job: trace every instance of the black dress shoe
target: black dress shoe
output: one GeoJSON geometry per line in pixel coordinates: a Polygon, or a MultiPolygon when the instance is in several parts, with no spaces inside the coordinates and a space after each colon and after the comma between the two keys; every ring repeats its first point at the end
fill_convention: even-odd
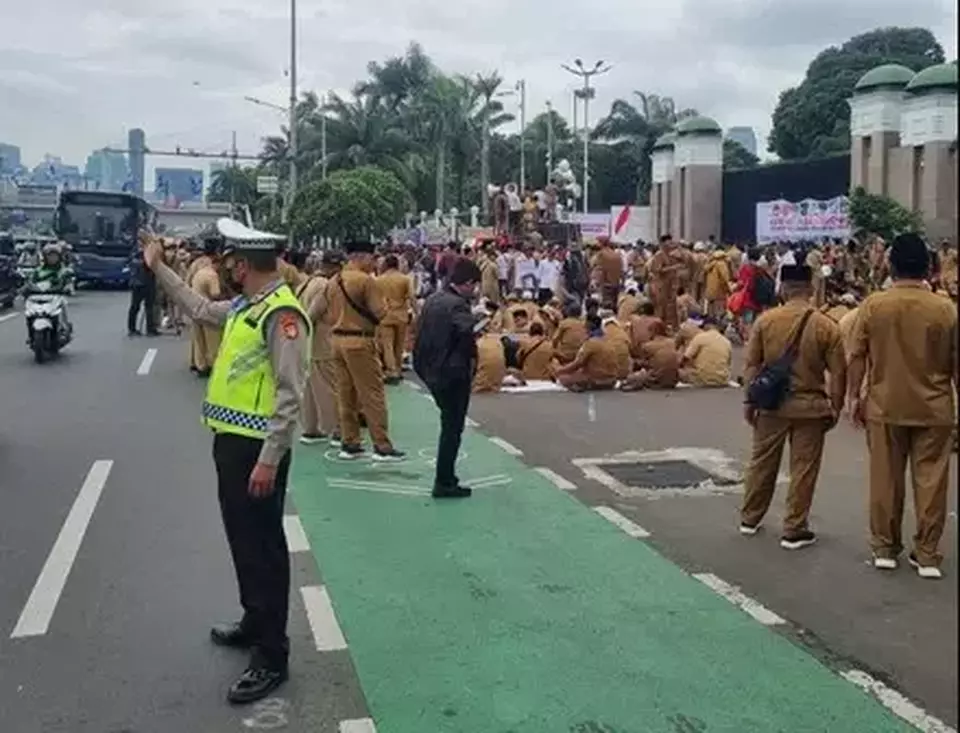
{"type": "Polygon", "coordinates": [[[437,499],[446,498],[467,498],[472,496],[472,490],[468,487],[457,484],[456,486],[435,486],[432,492],[432,497],[437,499]]]}
{"type": "Polygon", "coordinates": [[[239,622],[232,624],[223,624],[212,627],[210,633],[211,639],[215,645],[240,649],[246,649],[253,645],[253,641],[250,635],[239,622]]]}
{"type": "Polygon", "coordinates": [[[228,702],[235,705],[247,704],[258,701],[266,697],[286,681],[288,674],[286,669],[278,670],[262,667],[251,667],[244,671],[242,675],[232,684],[227,693],[228,702]]]}

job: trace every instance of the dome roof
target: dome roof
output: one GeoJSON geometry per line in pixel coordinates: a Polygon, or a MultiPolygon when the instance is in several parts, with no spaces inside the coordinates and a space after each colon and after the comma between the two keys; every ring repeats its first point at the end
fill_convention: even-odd
{"type": "Polygon", "coordinates": [[[697,134],[722,135],[722,129],[718,123],[711,118],[703,116],[695,116],[682,120],[675,127],[677,135],[697,134]]]}
{"type": "Polygon", "coordinates": [[[861,93],[884,87],[892,87],[901,89],[907,86],[915,76],[915,72],[907,67],[897,64],[884,64],[870,70],[859,79],[855,86],[855,92],[861,93]]]}
{"type": "Polygon", "coordinates": [[[950,90],[955,93],[958,87],[958,70],[956,65],[951,63],[928,67],[914,76],[906,88],[908,92],[919,93],[926,91],[940,89],[950,90]]]}
{"type": "Polygon", "coordinates": [[[654,144],[652,150],[658,150],[665,149],[674,147],[676,138],[676,135],[672,132],[668,132],[657,139],[654,144]]]}

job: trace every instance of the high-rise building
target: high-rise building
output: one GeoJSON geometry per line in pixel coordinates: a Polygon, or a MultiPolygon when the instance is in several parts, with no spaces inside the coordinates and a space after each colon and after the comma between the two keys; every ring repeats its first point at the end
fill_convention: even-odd
{"type": "Polygon", "coordinates": [[[21,167],[21,149],[15,145],[4,143],[0,143],[0,175],[13,175],[19,172],[21,167]]]}
{"type": "Polygon", "coordinates": [[[145,132],[141,129],[135,128],[129,131],[128,139],[130,177],[130,188],[133,193],[142,197],[144,193],[145,162],[146,144],[145,132]]]}
{"type": "Polygon", "coordinates": [[[85,187],[84,179],[78,166],[64,163],[61,157],[47,154],[40,163],[35,166],[29,175],[29,184],[44,186],[60,186],[71,189],[80,189],[85,187]]]}
{"type": "Polygon", "coordinates": [[[756,134],[753,128],[748,126],[737,126],[727,129],[726,138],[738,143],[753,155],[757,155],[757,139],[756,134]]]}
{"type": "Polygon", "coordinates": [[[204,172],[200,169],[176,168],[156,168],[155,173],[155,193],[157,198],[178,203],[185,202],[197,202],[203,200],[204,184],[204,172]]]}
{"type": "Polygon", "coordinates": [[[85,169],[85,177],[87,187],[94,190],[113,191],[122,191],[130,178],[129,168],[126,157],[122,153],[110,148],[105,148],[91,152],[87,159],[85,169]]]}

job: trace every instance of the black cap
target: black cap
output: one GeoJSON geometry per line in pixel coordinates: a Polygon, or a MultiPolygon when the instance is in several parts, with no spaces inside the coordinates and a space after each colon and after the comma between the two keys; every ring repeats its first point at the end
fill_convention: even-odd
{"type": "Polygon", "coordinates": [[[371,254],[375,252],[376,247],[374,243],[366,240],[351,240],[344,243],[344,249],[347,254],[371,254]]]}
{"type": "Polygon", "coordinates": [[[343,264],[344,258],[342,253],[338,250],[327,250],[322,253],[321,260],[321,265],[338,266],[343,264]]]}
{"type": "Polygon", "coordinates": [[[453,266],[450,276],[450,283],[456,285],[462,285],[471,282],[479,282],[481,278],[481,273],[479,268],[473,261],[466,258],[461,257],[456,260],[453,266]]]}
{"type": "Polygon", "coordinates": [[[809,266],[801,264],[799,265],[790,265],[784,264],[781,269],[781,282],[804,283],[809,283],[812,279],[812,270],[809,266]]]}

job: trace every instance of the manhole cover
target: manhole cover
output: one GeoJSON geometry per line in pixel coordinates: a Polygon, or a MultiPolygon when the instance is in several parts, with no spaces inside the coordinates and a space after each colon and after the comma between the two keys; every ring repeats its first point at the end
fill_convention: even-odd
{"type": "Polygon", "coordinates": [[[678,489],[695,488],[708,481],[719,487],[737,485],[737,481],[707,471],[691,462],[683,460],[662,460],[656,461],[621,462],[601,464],[600,468],[622,484],[629,487],[647,489],[678,489]]]}

